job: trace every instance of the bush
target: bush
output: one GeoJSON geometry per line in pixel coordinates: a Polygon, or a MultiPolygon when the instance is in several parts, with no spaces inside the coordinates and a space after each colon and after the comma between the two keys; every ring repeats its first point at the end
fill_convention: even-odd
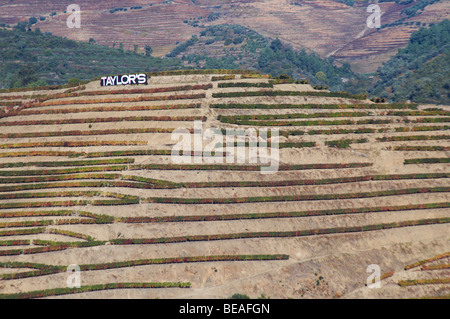
{"type": "Polygon", "coordinates": [[[386,101],[387,100],[383,97],[384,98],[377,97],[375,98],[371,98],[370,100],[376,103],[385,103],[386,101]]]}
{"type": "Polygon", "coordinates": [[[243,38],[241,37],[237,37],[233,39],[233,44],[237,45],[242,43],[243,42],[243,38]]]}
{"type": "Polygon", "coordinates": [[[233,80],[235,79],[235,75],[225,75],[223,76],[213,76],[211,80],[212,81],[218,81],[229,80],[233,80]]]}
{"type": "Polygon", "coordinates": [[[38,21],[39,20],[35,17],[31,17],[30,19],[29,17],[29,24],[32,25],[37,23],[38,21]]]}
{"type": "Polygon", "coordinates": [[[229,299],[250,299],[250,297],[244,294],[242,294],[236,293],[232,295],[229,299]]]}
{"type": "Polygon", "coordinates": [[[292,80],[292,79],[289,75],[285,74],[281,74],[281,75],[275,77],[275,79],[286,80],[292,80]]]}
{"type": "Polygon", "coordinates": [[[78,86],[84,82],[79,79],[75,78],[71,78],[68,82],[68,85],[69,87],[78,86]]]}
{"type": "Polygon", "coordinates": [[[366,143],[367,141],[367,139],[354,140],[348,139],[344,139],[346,140],[327,141],[326,140],[325,145],[327,145],[331,147],[342,148],[349,148],[351,143],[366,143]]]}

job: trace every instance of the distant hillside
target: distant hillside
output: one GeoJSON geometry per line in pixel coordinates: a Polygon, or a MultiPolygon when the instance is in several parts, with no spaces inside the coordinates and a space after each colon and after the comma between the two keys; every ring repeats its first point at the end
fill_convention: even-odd
{"type": "Polygon", "coordinates": [[[239,25],[215,25],[207,28],[201,32],[199,37],[195,36],[186,42],[179,45],[166,56],[182,58],[186,67],[213,69],[254,69],[273,76],[285,74],[297,79],[306,78],[313,84],[319,85],[326,84],[333,90],[341,90],[343,86],[343,78],[353,78],[355,75],[347,64],[342,67],[335,66],[332,59],[323,59],[313,53],[309,54],[304,50],[295,50],[278,39],[272,40],[265,37],[254,31],[239,25]]]}
{"type": "Polygon", "coordinates": [[[38,30],[36,32],[26,31],[25,26],[20,30],[20,26],[12,30],[0,29],[0,59],[2,63],[0,70],[4,75],[0,81],[0,88],[65,84],[72,78],[83,80],[89,80],[100,75],[148,71],[160,71],[184,68],[221,69],[253,69],[276,76],[286,74],[297,79],[306,78],[316,85],[327,85],[334,90],[342,90],[342,78],[351,78],[355,76],[348,65],[337,68],[330,59],[321,59],[318,55],[294,50],[277,39],[273,40],[264,37],[254,31],[238,25],[221,25],[209,27],[201,32],[199,37],[195,36],[178,46],[164,58],[157,58],[124,50],[119,47],[115,49],[95,44],[95,40],[90,44],[66,39],[42,33],[38,30]]]}
{"type": "Polygon", "coordinates": [[[82,10],[82,27],[78,29],[65,28],[66,21],[70,13],[65,12],[71,2],[66,0],[0,0],[0,24],[12,26],[19,22],[33,22],[31,28],[39,28],[44,32],[51,32],[55,35],[79,41],[88,42],[91,37],[99,44],[112,47],[122,43],[126,50],[133,50],[134,46],[138,45],[138,52],[143,53],[145,46],[149,45],[153,48],[154,56],[163,56],[172,51],[179,43],[183,43],[209,26],[220,24],[230,24],[241,25],[253,30],[266,37],[277,38],[299,50],[304,48],[308,52],[315,52],[322,57],[332,57],[341,64],[350,63],[354,72],[367,73],[373,72],[407,43],[411,34],[422,26],[441,21],[448,17],[450,1],[438,0],[378,0],[382,13],[382,29],[367,29],[366,22],[368,15],[367,6],[374,1],[362,0],[191,0],[100,0],[96,1],[80,0],[76,2],[82,10]]]}
{"type": "Polygon", "coordinates": [[[406,100],[411,100],[415,102],[442,103],[450,105],[450,20],[445,20],[440,23],[432,26],[426,29],[424,28],[412,34],[408,46],[404,49],[400,49],[398,53],[380,67],[377,73],[380,79],[371,91],[373,94],[387,97],[395,101],[406,100]]]}
{"type": "Polygon", "coordinates": [[[176,69],[181,67],[181,63],[174,59],[162,59],[113,48],[75,41],[40,33],[38,29],[34,32],[16,29],[12,30],[0,29],[0,71],[2,75],[0,79],[0,88],[4,88],[28,86],[38,86],[60,84],[66,84],[70,78],[78,78],[82,80],[90,80],[96,76],[126,72],[135,72],[176,69]]]}

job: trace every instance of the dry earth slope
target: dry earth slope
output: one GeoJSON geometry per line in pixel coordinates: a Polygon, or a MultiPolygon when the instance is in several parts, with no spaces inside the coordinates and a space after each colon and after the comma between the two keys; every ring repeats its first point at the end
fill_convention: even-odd
{"type": "Polygon", "coordinates": [[[252,72],[218,71],[179,71],[151,75],[148,86],[100,87],[98,80],[72,89],[1,93],[2,116],[0,123],[0,296],[26,298],[223,298],[239,292],[255,298],[263,294],[272,298],[433,297],[450,294],[448,262],[450,243],[448,110],[438,106],[419,106],[412,104],[374,104],[363,97],[315,90],[307,84],[282,83],[252,72]],[[280,132],[280,164],[278,172],[270,175],[260,174],[260,164],[174,164],[170,155],[174,142],[170,134],[177,128],[193,129],[194,120],[203,121],[203,128],[278,128],[280,132]],[[367,266],[377,264],[383,276],[380,289],[368,289],[367,266]],[[67,265],[80,265],[82,288],[67,288],[67,265]],[[412,267],[405,266],[434,257],[412,267]]]}

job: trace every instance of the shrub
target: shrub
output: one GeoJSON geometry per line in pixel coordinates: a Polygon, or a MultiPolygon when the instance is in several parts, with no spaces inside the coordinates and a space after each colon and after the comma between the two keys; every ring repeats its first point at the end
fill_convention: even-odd
{"type": "Polygon", "coordinates": [[[69,78],[68,85],[69,87],[78,86],[84,82],[79,79],[75,78],[71,78],[70,80],[69,78]]]}
{"type": "Polygon", "coordinates": [[[236,293],[232,295],[229,299],[250,299],[250,297],[244,294],[242,294],[236,293]]]}
{"type": "Polygon", "coordinates": [[[229,80],[233,80],[235,79],[235,75],[225,75],[223,76],[212,76],[211,80],[214,81],[220,81],[229,80]]]}
{"type": "Polygon", "coordinates": [[[351,143],[366,143],[369,141],[366,139],[362,139],[354,140],[350,139],[346,139],[344,140],[326,141],[325,140],[325,145],[327,145],[331,147],[342,148],[349,148],[351,143]]]}
{"type": "Polygon", "coordinates": [[[280,143],[279,146],[280,149],[285,148],[297,148],[310,147],[314,147],[318,145],[314,142],[287,142],[285,143],[280,143]]]}
{"type": "Polygon", "coordinates": [[[285,74],[281,74],[281,75],[275,77],[275,79],[286,80],[291,80],[291,77],[289,75],[285,74]]]}
{"type": "Polygon", "coordinates": [[[374,98],[369,99],[375,103],[385,103],[386,101],[386,99],[384,98],[377,97],[375,98],[374,98]]]}

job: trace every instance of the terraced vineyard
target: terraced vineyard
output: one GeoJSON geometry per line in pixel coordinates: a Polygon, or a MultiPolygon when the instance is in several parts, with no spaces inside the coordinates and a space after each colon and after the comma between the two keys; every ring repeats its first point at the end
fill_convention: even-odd
{"type": "MultiPolygon", "coordinates": [[[[272,298],[421,297],[448,296],[450,289],[448,278],[449,224],[449,109],[412,104],[375,104],[361,96],[315,90],[308,84],[282,83],[253,72],[211,70],[152,73],[147,86],[101,87],[98,80],[76,88],[0,93],[0,298],[95,298],[99,297],[176,298],[224,298],[240,292],[255,298],[263,294],[272,298]],[[203,148],[203,161],[176,163],[171,155],[177,140],[171,140],[173,130],[184,128],[186,133],[195,133],[197,124],[224,132],[228,129],[269,129],[268,137],[259,136],[258,145],[276,146],[275,129],[279,130],[279,166],[275,174],[261,174],[265,162],[247,162],[207,161],[210,155],[203,148]],[[383,272],[381,289],[366,288],[367,266],[377,264],[383,272]],[[67,287],[68,265],[78,265],[81,272],[81,288],[67,287]],[[403,270],[405,266],[437,256],[445,256],[424,262],[412,269],[403,270]]],[[[237,148],[248,148],[252,141],[244,140],[231,143],[237,148]]],[[[215,154],[230,154],[215,144],[215,154]]],[[[200,155],[194,150],[189,155],[200,155]]]]}

